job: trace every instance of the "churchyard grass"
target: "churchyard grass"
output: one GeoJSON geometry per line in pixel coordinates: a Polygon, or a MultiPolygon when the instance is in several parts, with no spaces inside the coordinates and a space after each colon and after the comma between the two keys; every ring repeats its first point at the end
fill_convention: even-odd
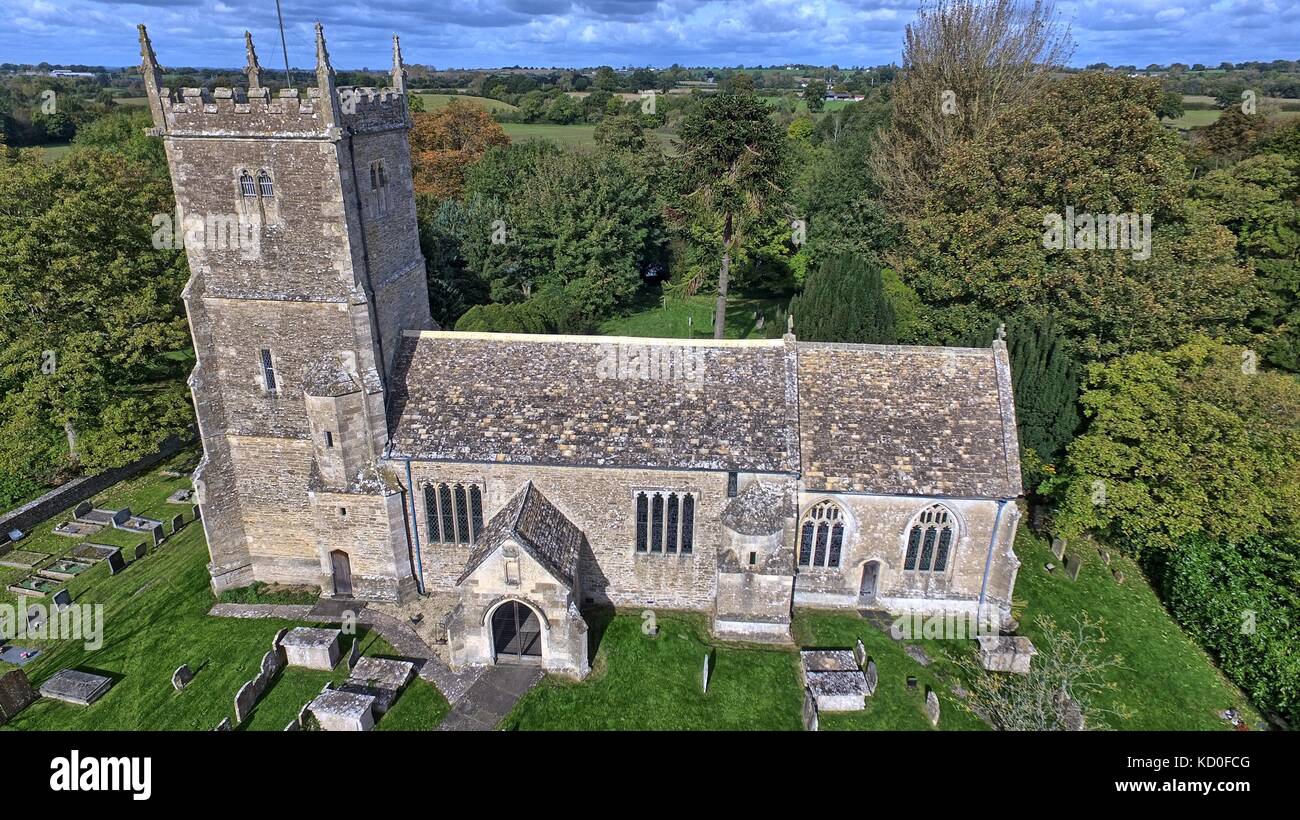
{"type": "MultiPolygon", "coordinates": [[[[643,309],[626,316],[605,321],[599,328],[600,335],[620,336],[712,339],[711,318],[715,302],[715,297],[698,295],[678,299],[668,298],[666,305],[661,301],[645,305],[643,309]]],[[[781,300],[737,298],[728,301],[725,335],[728,339],[749,339],[778,338],[784,334],[786,326],[778,312],[787,306],[781,300]],[[764,318],[764,328],[757,328],[754,314],[757,310],[764,318]]]]}
{"type": "Polygon", "coordinates": [[[599,636],[599,646],[594,655],[592,674],[580,684],[549,676],[523,698],[502,722],[503,729],[537,730],[798,730],[802,697],[798,681],[797,655],[787,650],[721,645],[716,648],[715,666],[707,695],[702,689],[702,668],[708,645],[706,617],[697,614],[660,613],[657,618],[660,634],[652,637],[644,632],[640,611],[612,614],[606,609],[586,613],[594,636],[599,636]]]}
{"type": "MultiPolygon", "coordinates": [[[[123,482],[94,498],[98,506],[130,506],[135,513],[168,520],[183,509],[188,524],[138,563],[124,548],[130,565],[114,577],[102,563],[67,584],[75,603],[104,605],[103,647],[88,651],[81,640],[15,641],[17,645],[43,648],[43,653],[24,667],[34,687],[63,668],[74,667],[111,676],[115,686],[93,706],[82,707],[41,699],[0,730],[84,729],[89,730],[212,730],[224,717],[233,717],[233,699],[240,687],[254,676],[278,629],[297,624],[279,620],[218,618],[206,616],[215,601],[209,589],[208,556],[201,526],[190,522],[190,508],[165,503],[168,494],[189,484],[188,478],[165,478],[156,469],[123,482]],[[187,663],[196,675],[185,691],[175,692],[170,684],[173,671],[187,663]]],[[[281,730],[327,681],[346,677],[341,668],[330,674],[289,668],[276,680],[243,728],[281,730]]],[[[416,678],[377,726],[381,729],[434,728],[449,709],[444,699],[429,683],[416,678]]],[[[86,541],[129,547],[144,539],[138,534],[108,529],[82,540],[51,535],[50,528],[66,516],[56,516],[19,543],[22,549],[63,555],[86,541]]],[[[390,645],[361,628],[364,654],[397,657],[390,645]]],[[[192,467],[197,454],[190,452],[163,466],[184,471],[192,467]]],[[[23,570],[0,567],[0,579],[6,584],[27,573],[23,570]]],[[[0,603],[15,604],[16,596],[0,590],[0,603]]],[[[28,599],[28,604],[50,602],[28,599]]],[[[11,668],[0,662],[0,672],[11,668]]],[[[352,638],[344,636],[344,649],[352,638]]]]}
{"type": "Polygon", "coordinates": [[[1111,691],[1101,693],[1100,701],[1106,708],[1130,713],[1128,720],[1106,715],[1101,720],[1108,728],[1130,730],[1207,730],[1232,728],[1218,716],[1225,709],[1236,708],[1253,728],[1263,722],[1244,696],[1215,666],[1208,655],[1174,622],[1135,563],[1110,547],[1111,565],[1106,567],[1096,548],[1082,541],[1067,545],[1067,555],[1076,555],[1083,561],[1077,581],[1070,581],[1045,542],[1022,525],[1014,546],[1021,561],[1014,598],[1025,601],[1020,632],[1039,645],[1042,641],[1036,618],[1045,613],[1061,628],[1074,624],[1074,618],[1084,610],[1094,619],[1104,619],[1105,651],[1121,656],[1124,665],[1108,676],[1117,686],[1111,691]],[[1125,577],[1121,585],[1114,581],[1111,569],[1119,569],[1125,577]],[[1043,567],[1051,561],[1057,569],[1049,574],[1043,567]]]}

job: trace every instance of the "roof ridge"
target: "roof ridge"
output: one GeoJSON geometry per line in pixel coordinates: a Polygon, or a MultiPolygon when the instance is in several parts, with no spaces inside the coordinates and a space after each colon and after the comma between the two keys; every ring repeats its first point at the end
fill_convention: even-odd
{"type": "Polygon", "coordinates": [[[479,331],[419,330],[404,330],[403,337],[417,339],[459,339],[504,342],[521,342],[564,344],[604,344],[663,345],[709,347],[778,347],[784,344],[783,339],[726,339],[622,336],[570,334],[547,334],[503,333],[479,331]]]}

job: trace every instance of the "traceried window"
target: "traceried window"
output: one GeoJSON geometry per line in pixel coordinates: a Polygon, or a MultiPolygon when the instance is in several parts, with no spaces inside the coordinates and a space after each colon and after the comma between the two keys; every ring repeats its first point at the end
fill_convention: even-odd
{"type": "Polygon", "coordinates": [[[424,485],[425,508],[429,542],[452,544],[470,544],[481,534],[484,526],[483,519],[482,489],[476,484],[444,483],[424,485]]]}
{"type": "Polygon", "coordinates": [[[240,192],[243,197],[256,197],[257,193],[253,177],[247,171],[243,171],[240,175],[239,180],[240,192]]]}
{"type": "Polygon", "coordinates": [[[636,551],[640,553],[675,554],[689,554],[693,553],[694,497],[691,493],[664,491],[640,491],[635,498],[636,551]]]}
{"type": "Polygon", "coordinates": [[[922,572],[946,572],[950,561],[952,548],[956,537],[956,519],[945,506],[936,504],[924,510],[915,517],[909,526],[904,561],[904,570],[922,572]]]}
{"type": "Polygon", "coordinates": [[[262,371],[264,389],[269,393],[276,393],[278,388],[275,370],[271,352],[269,349],[260,349],[260,360],[262,371]]]}
{"type": "Polygon", "coordinates": [[[798,562],[800,566],[836,568],[840,566],[845,532],[845,521],[843,512],[839,506],[830,500],[824,500],[813,506],[806,512],[801,523],[798,562]]]}
{"type": "Polygon", "coordinates": [[[264,170],[258,174],[258,187],[261,198],[270,198],[274,197],[274,189],[272,180],[268,172],[264,170]]]}
{"type": "Polygon", "coordinates": [[[369,170],[371,196],[375,216],[382,217],[386,215],[389,206],[388,193],[388,181],[383,161],[377,160],[370,163],[369,170]]]}

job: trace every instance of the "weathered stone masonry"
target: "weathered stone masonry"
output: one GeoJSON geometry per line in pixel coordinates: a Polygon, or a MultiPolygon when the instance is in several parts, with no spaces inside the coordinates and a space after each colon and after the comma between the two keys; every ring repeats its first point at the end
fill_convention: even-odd
{"type": "Polygon", "coordinates": [[[167,89],[143,26],[139,36],[154,133],[163,138],[180,216],[238,220],[234,241],[205,233],[185,243],[192,275],[184,293],[198,362],[190,379],[205,454],[196,478],[216,590],[262,581],[317,585],[324,595],[411,604],[445,627],[452,664],[529,663],[581,677],[589,670],[587,628],[579,609],[591,605],[707,611],[719,637],[788,642],[792,606],[878,607],[901,611],[1009,613],[1018,562],[1013,551],[1020,473],[1007,351],[1000,339],[989,349],[811,344],[795,340],[712,341],[433,332],[415,214],[404,69],[396,37],[390,88],[337,88],[320,26],[312,87],[271,93],[261,86],[258,60],[248,37],[247,89],[167,89]]]}

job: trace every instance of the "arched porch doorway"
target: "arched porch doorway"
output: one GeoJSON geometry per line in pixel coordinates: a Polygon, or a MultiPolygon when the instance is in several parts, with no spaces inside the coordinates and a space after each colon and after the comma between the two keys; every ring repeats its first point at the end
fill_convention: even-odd
{"type": "Polygon", "coordinates": [[[509,600],[498,606],[491,616],[491,629],[494,652],[497,662],[528,662],[541,659],[542,653],[541,622],[537,614],[528,606],[517,601],[509,600]]]}

